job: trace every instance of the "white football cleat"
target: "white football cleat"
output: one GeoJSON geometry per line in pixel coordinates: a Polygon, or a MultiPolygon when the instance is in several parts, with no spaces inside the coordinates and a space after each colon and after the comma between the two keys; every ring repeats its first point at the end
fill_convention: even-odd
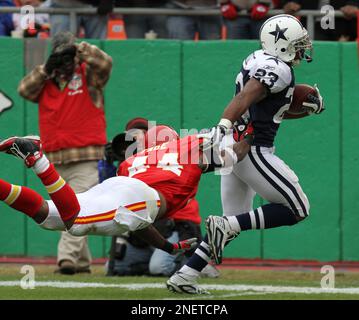
{"type": "Polygon", "coordinates": [[[198,278],[194,276],[191,276],[180,271],[175,272],[166,283],[167,287],[168,290],[175,293],[197,294],[209,294],[209,292],[199,287],[196,280],[198,278]]]}
{"type": "Polygon", "coordinates": [[[222,258],[224,246],[230,241],[234,239],[240,233],[233,230],[232,229],[226,217],[214,216],[210,216],[206,219],[205,223],[208,239],[208,244],[210,248],[210,251],[214,260],[217,265],[222,263],[222,258]]]}

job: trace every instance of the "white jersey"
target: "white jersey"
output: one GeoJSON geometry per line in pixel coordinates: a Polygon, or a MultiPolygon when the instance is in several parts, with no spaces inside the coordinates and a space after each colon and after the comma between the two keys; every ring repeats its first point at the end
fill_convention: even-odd
{"type": "Polygon", "coordinates": [[[279,125],[283,118],[285,111],[289,109],[293,96],[295,80],[293,71],[291,66],[277,58],[263,52],[263,50],[258,50],[251,54],[244,60],[241,71],[236,78],[236,95],[240,92],[248,81],[252,78],[256,79],[264,85],[268,91],[267,97],[261,101],[250,106],[249,110],[250,120],[253,126],[255,139],[253,145],[272,147],[279,125]]]}

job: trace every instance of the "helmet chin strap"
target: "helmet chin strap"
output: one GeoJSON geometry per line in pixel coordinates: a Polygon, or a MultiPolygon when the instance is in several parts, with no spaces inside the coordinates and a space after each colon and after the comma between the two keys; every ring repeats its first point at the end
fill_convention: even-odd
{"type": "Polygon", "coordinates": [[[304,61],[305,59],[307,63],[309,63],[313,61],[313,58],[307,54],[304,54],[304,61]]]}
{"type": "Polygon", "coordinates": [[[300,50],[298,53],[299,59],[297,60],[304,60],[308,63],[312,62],[313,60],[313,59],[310,55],[305,52],[305,50],[300,50]]]}

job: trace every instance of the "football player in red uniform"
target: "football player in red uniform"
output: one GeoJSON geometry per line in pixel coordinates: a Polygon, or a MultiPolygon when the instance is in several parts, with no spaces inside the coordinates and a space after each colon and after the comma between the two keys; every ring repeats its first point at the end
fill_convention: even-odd
{"type": "Polygon", "coordinates": [[[24,160],[27,167],[31,167],[44,185],[52,201],[45,200],[37,192],[26,187],[14,185],[0,179],[0,200],[17,210],[22,212],[33,219],[42,228],[52,230],[65,230],[76,236],[82,236],[87,234],[104,235],[120,235],[129,231],[133,231],[151,245],[172,254],[193,249],[196,245],[196,238],[188,239],[172,244],[162,237],[152,225],[155,220],[164,215],[168,215],[186,205],[189,199],[195,195],[200,177],[202,172],[212,171],[216,167],[221,167],[230,160],[241,160],[248,151],[250,146],[246,140],[233,146],[234,153],[227,158],[227,154],[223,153],[223,157],[212,149],[202,150],[203,137],[197,136],[189,136],[182,139],[172,140],[178,137],[173,130],[169,128],[172,135],[168,136],[168,130],[161,130],[157,132],[155,127],[155,140],[163,134],[167,136],[167,142],[152,146],[151,132],[148,133],[146,143],[147,149],[137,154],[121,165],[119,173],[126,176],[119,176],[111,178],[81,194],[75,194],[71,188],[57,172],[54,167],[42,152],[40,138],[35,136],[22,137],[12,137],[0,142],[0,151],[8,153],[24,160]]]}
{"type": "Polygon", "coordinates": [[[167,126],[162,125],[153,127],[145,134],[145,145],[146,149],[125,160],[120,166],[118,171],[118,175],[131,177],[142,181],[162,194],[166,202],[166,208],[165,213],[166,217],[170,217],[177,211],[182,208],[196,195],[200,178],[203,173],[214,171],[217,168],[230,167],[230,165],[244,158],[249,150],[251,135],[247,135],[245,139],[220,154],[220,153],[210,148],[203,150],[203,146],[205,142],[202,135],[190,135],[180,139],[176,131],[167,126]]]}

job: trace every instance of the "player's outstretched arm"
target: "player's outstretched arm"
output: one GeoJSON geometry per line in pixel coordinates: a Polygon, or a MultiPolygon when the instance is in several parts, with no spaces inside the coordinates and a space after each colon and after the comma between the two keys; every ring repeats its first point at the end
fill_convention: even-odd
{"type": "Polygon", "coordinates": [[[220,142],[232,127],[234,122],[240,118],[249,108],[252,104],[258,102],[262,100],[266,97],[268,91],[267,87],[258,80],[252,77],[245,85],[243,89],[235,96],[233,98],[227,106],[224,111],[222,117],[217,126],[216,126],[206,135],[208,139],[207,145],[213,145],[211,146],[219,145],[220,142]]]}
{"type": "Polygon", "coordinates": [[[218,125],[225,124],[227,119],[228,125],[224,125],[228,128],[227,129],[231,128],[233,123],[243,115],[249,108],[253,103],[257,103],[265,98],[267,94],[267,90],[265,86],[255,78],[251,78],[246,84],[241,92],[234,96],[224,111],[222,119],[218,125]]]}
{"type": "Polygon", "coordinates": [[[184,240],[177,243],[170,243],[157,231],[158,230],[151,225],[143,229],[135,231],[134,233],[143,240],[149,244],[170,254],[174,254],[181,253],[194,249],[197,245],[197,238],[193,238],[184,240]]]}
{"type": "Polygon", "coordinates": [[[236,163],[243,160],[250,150],[253,139],[253,134],[247,134],[242,140],[220,151],[216,146],[211,146],[213,147],[202,151],[199,160],[199,166],[203,173],[213,172],[217,168],[227,168],[232,166],[236,163]]]}

